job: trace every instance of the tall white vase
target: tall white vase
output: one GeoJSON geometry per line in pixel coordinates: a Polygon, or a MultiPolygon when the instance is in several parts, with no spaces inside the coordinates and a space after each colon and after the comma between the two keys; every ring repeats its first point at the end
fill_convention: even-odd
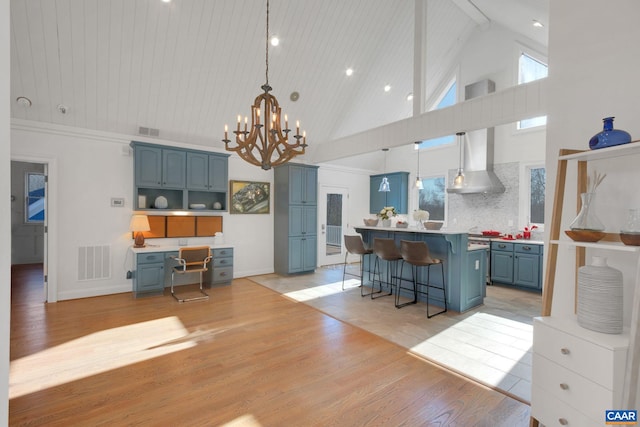
{"type": "Polygon", "coordinates": [[[598,332],[612,334],[620,334],[623,330],[623,277],[620,271],[608,266],[605,257],[594,256],[591,264],[579,268],[578,273],[577,319],[580,326],[598,332]]]}

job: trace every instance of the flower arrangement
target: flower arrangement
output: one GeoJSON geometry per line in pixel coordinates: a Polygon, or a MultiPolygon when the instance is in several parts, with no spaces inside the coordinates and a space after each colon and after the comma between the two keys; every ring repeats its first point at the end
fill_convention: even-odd
{"type": "Polygon", "coordinates": [[[413,212],[413,219],[417,221],[422,222],[426,221],[429,219],[430,215],[428,211],[418,209],[413,212]]]}
{"type": "Polygon", "coordinates": [[[392,206],[388,206],[390,207],[385,207],[376,215],[379,217],[383,220],[388,220],[398,215],[396,209],[392,206]]]}

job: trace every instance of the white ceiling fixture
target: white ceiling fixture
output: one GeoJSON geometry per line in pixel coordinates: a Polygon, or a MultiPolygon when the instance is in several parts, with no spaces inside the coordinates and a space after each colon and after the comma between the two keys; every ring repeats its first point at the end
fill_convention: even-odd
{"type": "Polygon", "coordinates": [[[384,86],[384,90],[385,92],[389,92],[391,89],[391,85],[388,84],[384,86]]]}
{"type": "Polygon", "coordinates": [[[279,45],[279,38],[277,36],[273,36],[270,41],[271,45],[275,47],[279,45]]]}
{"type": "Polygon", "coordinates": [[[26,108],[30,108],[32,105],[32,103],[30,99],[26,97],[22,96],[21,96],[17,98],[16,101],[18,104],[19,105],[26,108]]]}
{"type": "Polygon", "coordinates": [[[406,97],[407,101],[412,101],[413,99],[413,93],[408,93],[406,97]]]}
{"type": "Polygon", "coordinates": [[[537,28],[543,28],[544,26],[541,22],[537,20],[533,20],[533,24],[532,25],[537,28]]]}
{"type": "Polygon", "coordinates": [[[60,104],[57,106],[57,110],[62,114],[66,114],[68,111],[68,107],[62,104],[60,104]]]}
{"type": "Polygon", "coordinates": [[[345,72],[346,76],[352,76],[354,71],[352,68],[347,68],[345,72]]]}

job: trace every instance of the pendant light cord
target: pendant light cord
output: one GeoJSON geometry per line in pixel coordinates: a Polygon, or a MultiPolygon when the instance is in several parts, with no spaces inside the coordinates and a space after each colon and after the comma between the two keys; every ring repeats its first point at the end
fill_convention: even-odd
{"type": "Polygon", "coordinates": [[[266,56],[265,54],[266,60],[265,58],[266,65],[265,69],[266,69],[265,73],[266,83],[267,87],[269,84],[268,78],[269,64],[269,59],[268,55],[269,49],[269,0],[267,0],[266,15],[266,45],[265,43],[266,49],[266,56]]]}

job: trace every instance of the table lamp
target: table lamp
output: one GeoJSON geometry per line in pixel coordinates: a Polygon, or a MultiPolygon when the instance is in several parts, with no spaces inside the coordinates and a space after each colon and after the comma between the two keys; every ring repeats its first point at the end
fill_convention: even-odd
{"type": "Polygon", "coordinates": [[[146,215],[134,214],[136,215],[132,215],[130,223],[130,231],[135,232],[135,241],[134,248],[140,248],[145,247],[144,237],[143,232],[150,231],[150,225],[148,219],[146,215]]]}

